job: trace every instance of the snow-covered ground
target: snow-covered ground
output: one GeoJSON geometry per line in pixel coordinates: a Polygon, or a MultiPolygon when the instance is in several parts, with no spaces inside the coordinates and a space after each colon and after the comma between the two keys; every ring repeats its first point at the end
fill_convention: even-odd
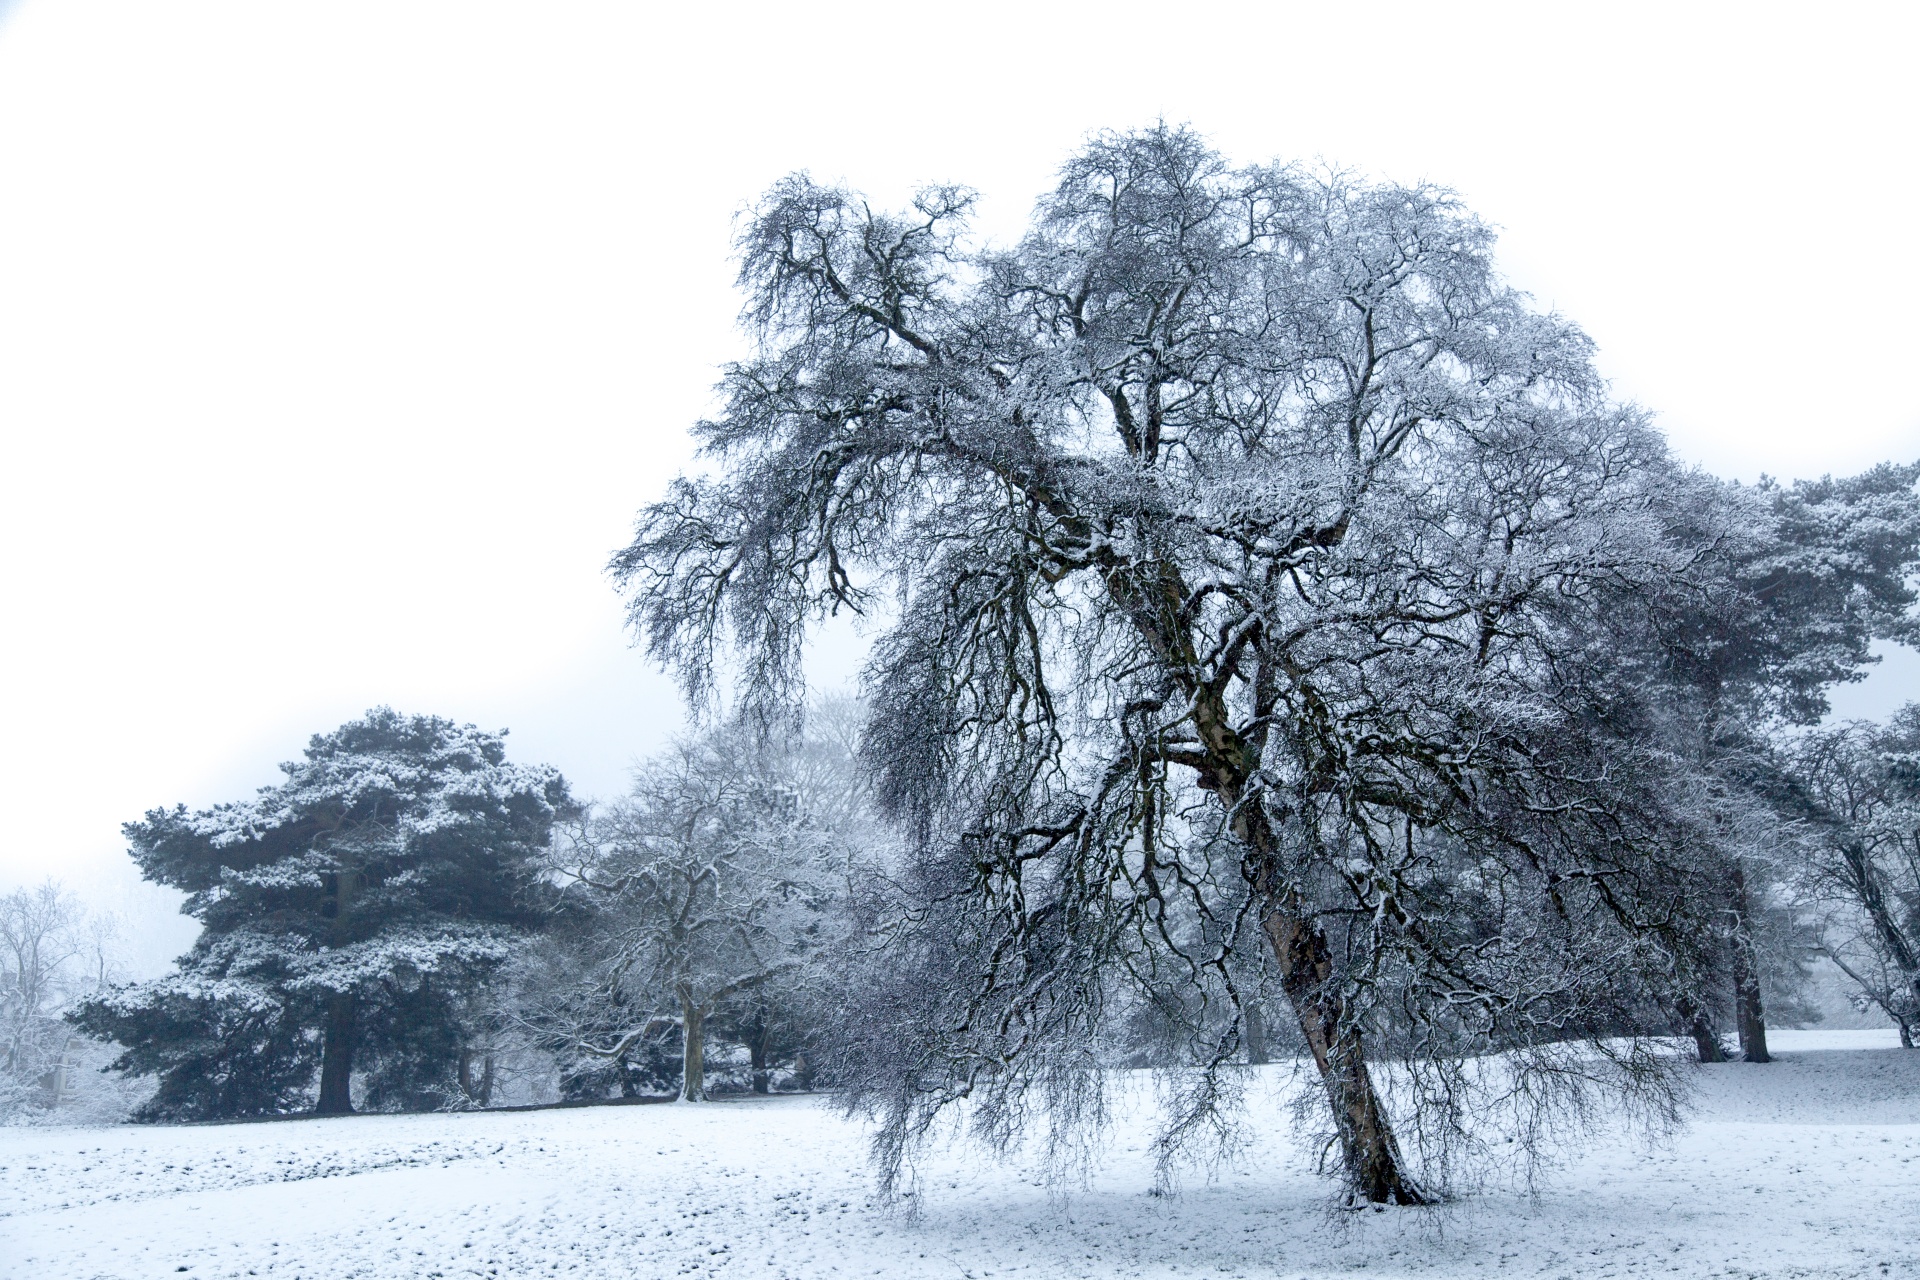
{"type": "Polygon", "coordinates": [[[999,1163],[966,1145],[941,1150],[922,1163],[917,1217],[873,1205],[861,1129],[811,1098],[448,1116],[386,1116],[197,1127],[0,1130],[0,1275],[16,1280],[92,1277],[581,1277],[972,1277],[1677,1276],[1920,1277],[1920,1053],[1897,1050],[1891,1031],[1776,1032],[1777,1065],[1703,1067],[1695,1122],[1669,1144],[1650,1150],[1623,1135],[1602,1137],[1569,1154],[1532,1199],[1517,1191],[1482,1191],[1440,1211],[1339,1212],[1286,1133],[1279,1087],[1254,1091],[1252,1120],[1274,1136],[1210,1181],[1194,1178],[1174,1197],[1154,1197],[1144,1126],[1121,1126],[1089,1184],[1061,1197],[1028,1165],[999,1163]]]}

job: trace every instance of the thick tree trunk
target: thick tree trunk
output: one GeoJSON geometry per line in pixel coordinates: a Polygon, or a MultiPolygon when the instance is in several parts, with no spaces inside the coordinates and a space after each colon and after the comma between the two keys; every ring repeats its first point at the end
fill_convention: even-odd
{"type": "Polygon", "coordinates": [[[704,1010],[683,994],[681,1000],[683,1027],[683,1079],[679,1100],[685,1102],[703,1102],[707,1100],[704,1084],[704,1010]]]}
{"type": "Polygon", "coordinates": [[[1767,1046],[1758,959],[1750,925],[1750,905],[1743,871],[1736,862],[1733,873],[1733,906],[1734,922],[1731,945],[1737,1031],[1744,1060],[1751,1063],[1767,1063],[1771,1061],[1767,1046]]]}
{"type": "MultiPolygon", "coordinates": [[[[1248,867],[1260,900],[1261,922],[1278,963],[1283,987],[1318,1068],[1328,1096],[1350,1197],[1376,1204],[1422,1205],[1427,1199],[1402,1172],[1402,1159],[1366,1062],[1360,1030],[1348,1016],[1334,976],[1331,946],[1302,898],[1280,878],[1280,844],[1258,799],[1246,804],[1248,784],[1258,766],[1259,748],[1235,729],[1232,714],[1220,686],[1189,678],[1202,667],[1184,610],[1191,593],[1173,566],[1163,563],[1159,581],[1147,591],[1118,574],[1107,579],[1117,598],[1127,604],[1142,637],[1178,676],[1191,706],[1191,722],[1199,743],[1198,759],[1182,760],[1198,772],[1198,786],[1214,793],[1248,854],[1248,867]]],[[[1256,691],[1267,683],[1264,673],[1253,680],[1256,691]]]]}
{"type": "Polygon", "coordinates": [[[632,1066],[627,1056],[623,1055],[616,1060],[616,1071],[620,1098],[634,1098],[640,1095],[632,1066]]]}
{"type": "Polygon", "coordinates": [[[357,1034],[355,1000],[349,993],[329,998],[324,1033],[320,1093],[313,1112],[319,1115],[351,1114],[353,1110],[350,1091],[351,1073],[357,1034]]]}
{"type": "Polygon", "coordinates": [[[1247,1061],[1249,1065],[1266,1065],[1270,1060],[1263,1014],[1257,1000],[1249,998],[1242,1006],[1242,1013],[1247,1061]]]}
{"type": "Polygon", "coordinates": [[[1700,1063],[1718,1063],[1726,1061],[1726,1056],[1710,1014],[1705,1003],[1690,996],[1684,996],[1676,1004],[1677,1016],[1695,1042],[1697,1058],[1700,1063]]]}
{"type": "MultiPolygon", "coordinates": [[[[328,999],[323,1037],[323,1052],[320,1089],[314,1112],[321,1115],[351,1114],[353,1110],[350,1088],[352,1067],[357,1038],[355,997],[350,993],[340,993],[328,999]]],[[[327,892],[330,900],[322,907],[322,915],[331,920],[331,943],[341,947],[350,941],[352,904],[359,884],[359,873],[351,869],[343,869],[327,877],[327,892]]]]}
{"type": "Polygon", "coordinates": [[[1350,1197],[1370,1203],[1412,1205],[1428,1203],[1428,1198],[1402,1172],[1403,1161],[1367,1064],[1360,1029],[1349,1016],[1335,979],[1331,945],[1299,895],[1280,879],[1279,842],[1260,803],[1243,803],[1252,755],[1247,744],[1232,727],[1224,702],[1214,693],[1195,697],[1193,722],[1206,751],[1200,784],[1215,793],[1231,816],[1232,830],[1249,850],[1254,886],[1261,899],[1261,923],[1279,967],[1282,985],[1326,1088],[1350,1197]]]}
{"type": "Polygon", "coordinates": [[[1718,1063],[1726,1061],[1726,1055],[1707,1013],[1702,1009],[1696,1009],[1690,1020],[1690,1030],[1695,1042],[1698,1061],[1705,1063],[1718,1063]]]}
{"type": "Polygon", "coordinates": [[[1332,981],[1332,953],[1324,934],[1295,911],[1270,904],[1262,920],[1280,966],[1283,984],[1326,1089],[1351,1195],[1371,1203],[1408,1205],[1427,1204],[1427,1199],[1401,1172],[1402,1159],[1369,1070],[1358,1028],[1346,1024],[1344,1004],[1332,981]]]}

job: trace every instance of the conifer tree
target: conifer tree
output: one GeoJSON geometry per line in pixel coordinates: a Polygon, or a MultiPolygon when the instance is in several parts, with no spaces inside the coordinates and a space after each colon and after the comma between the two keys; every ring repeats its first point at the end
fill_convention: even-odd
{"type": "Polygon", "coordinates": [[[542,902],[537,860],[556,818],[573,808],[564,779],[551,767],[508,764],[502,734],[382,708],[310,742],[301,760],[282,765],[287,780],[247,800],[202,810],[156,809],[123,829],[145,877],[187,891],[183,910],[202,921],[203,933],[172,975],[107,991],[74,1015],[82,1029],[126,1046],[119,1068],[161,1078],[146,1119],[193,1118],[284,1112],[306,1105],[318,1069],[317,1113],[352,1111],[351,1080],[362,1071],[372,1103],[389,1108],[431,1106],[456,1096],[465,1009],[511,951],[515,933],[537,923],[542,902]]]}

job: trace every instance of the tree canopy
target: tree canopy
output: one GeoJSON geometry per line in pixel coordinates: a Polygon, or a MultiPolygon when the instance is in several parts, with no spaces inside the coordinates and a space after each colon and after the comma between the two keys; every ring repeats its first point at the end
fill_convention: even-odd
{"type": "MultiPolygon", "coordinates": [[[[1187,130],[1162,127],[1095,139],[1072,158],[1017,245],[997,249],[968,240],[969,191],[931,187],[898,215],[798,174],[775,186],[741,233],[741,280],[756,354],[725,371],[725,409],[698,429],[714,467],[676,482],[613,561],[636,627],[696,698],[710,696],[718,646],[742,653],[741,705],[765,716],[796,696],[802,636],[825,611],[860,610],[881,628],[867,676],[875,717],[866,747],[885,804],[920,833],[917,934],[889,959],[896,1020],[857,1048],[893,1159],[947,1101],[972,1095],[1013,1116],[1032,1087],[1080,1089],[1091,1075],[1058,1069],[1089,1042],[1115,976],[1180,972],[1230,1006],[1239,1002],[1229,957],[1258,930],[1324,1080],[1347,1185],[1366,1200],[1419,1200],[1366,1062],[1365,1027],[1386,1021],[1448,1062],[1483,1046],[1529,1046],[1544,1082],[1570,1078],[1548,1046],[1582,1034],[1602,1060],[1628,1003],[1679,982],[1668,935],[1679,934],[1711,816],[1686,800],[1689,770],[1648,733],[1660,660],[1621,641],[1657,646],[1662,602],[1707,600],[1727,579],[1714,549],[1753,536],[1749,510],[1672,462],[1643,412],[1611,400],[1583,333],[1500,281],[1489,230],[1448,193],[1281,165],[1233,167],[1187,130]]],[[[1637,1049],[1611,1063],[1626,1083],[1659,1074],[1637,1049]]],[[[1240,1034],[1237,1017],[1201,1060],[1223,1062],[1240,1034]]],[[[1219,1081],[1210,1074],[1185,1122],[1203,1118],[1219,1081]]]]}

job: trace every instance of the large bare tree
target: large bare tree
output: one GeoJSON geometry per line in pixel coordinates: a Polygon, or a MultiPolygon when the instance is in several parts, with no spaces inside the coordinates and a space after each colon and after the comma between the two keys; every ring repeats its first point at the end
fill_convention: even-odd
{"type": "Polygon", "coordinates": [[[993,249],[967,240],[968,191],[933,187],[899,215],[797,174],[774,187],[743,226],[741,279],[756,354],[725,371],[725,410],[698,428],[713,469],[677,481],[613,561],[637,629],[698,700],[714,692],[717,647],[735,646],[744,707],[771,713],[798,696],[802,641],[815,618],[849,608],[881,628],[867,677],[874,715],[866,746],[884,801],[920,838],[915,915],[887,966],[904,984],[895,1024],[861,1050],[890,1165],[947,1101],[1014,1098],[1029,1084],[1089,1080],[1047,1049],[1093,1036],[1111,978],[1169,964],[1239,1004],[1227,958],[1257,929],[1324,1087],[1341,1176],[1356,1199],[1421,1202],[1366,1049],[1367,1028],[1401,1012],[1402,1037],[1457,1054],[1618,1028],[1609,1005],[1629,972],[1657,981],[1687,826],[1645,795],[1660,768],[1586,679],[1607,613],[1686,579],[1691,553],[1669,536],[1675,481],[1656,432],[1606,393],[1581,332],[1501,283],[1491,263],[1492,234],[1446,192],[1276,165],[1233,168],[1187,130],[1163,127],[1093,140],[1068,162],[1019,244],[993,249]]]}

